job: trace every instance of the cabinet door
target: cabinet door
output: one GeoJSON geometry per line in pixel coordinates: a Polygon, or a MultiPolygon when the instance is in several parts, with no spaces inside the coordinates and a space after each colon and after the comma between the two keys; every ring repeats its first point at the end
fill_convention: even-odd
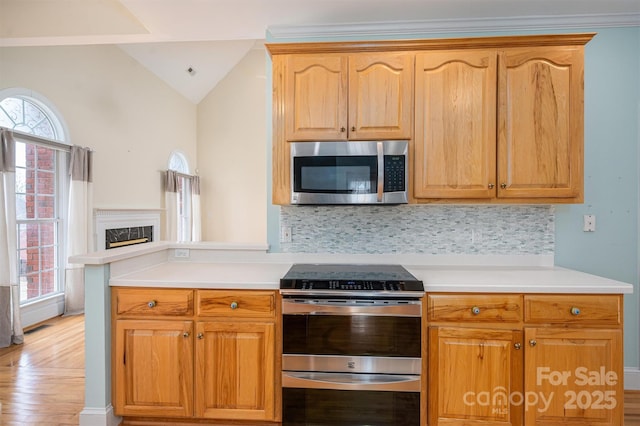
{"type": "Polygon", "coordinates": [[[196,392],[195,409],[197,417],[244,420],[274,420],[274,385],[275,327],[273,323],[246,322],[207,322],[197,323],[196,356],[196,392]]]}
{"type": "Polygon", "coordinates": [[[430,355],[429,360],[429,388],[428,417],[430,426],[443,425],[479,425],[488,426],[521,425],[523,407],[510,395],[522,395],[522,332],[518,330],[503,330],[476,328],[438,327],[430,327],[429,332],[430,355]]]}
{"type": "Polygon", "coordinates": [[[623,424],[623,397],[622,330],[543,328],[526,328],[525,333],[526,348],[525,355],[525,390],[531,401],[538,402],[528,406],[525,415],[525,423],[532,426],[563,425],[611,426],[623,424]]]}
{"type": "Polygon", "coordinates": [[[290,141],[319,140],[347,140],[347,83],[348,61],[347,56],[334,54],[310,54],[308,55],[291,55],[287,58],[285,82],[286,90],[285,107],[286,139],[290,141]]]}
{"type": "Polygon", "coordinates": [[[192,321],[136,320],[117,320],[115,334],[114,366],[115,370],[115,410],[118,415],[158,416],[167,417],[192,416],[193,386],[193,346],[192,333],[193,325],[192,321]]]}
{"type": "Polygon", "coordinates": [[[410,139],[412,135],[413,111],[413,54],[409,52],[391,53],[378,53],[372,54],[367,53],[350,55],[349,60],[349,115],[348,126],[349,139],[354,140],[387,139],[410,139]]]}
{"type": "Polygon", "coordinates": [[[442,51],[416,54],[416,120],[414,174],[414,197],[419,198],[489,198],[495,196],[496,150],[496,51],[442,51]]]}
{"type": "Polygon", "coordinates": [[[583,46],[566,47],[514,48],[501,52],[499,58],[498,161],[499,197],[553,197],[574,198],[581,203],[583,179],[583,46]]]}

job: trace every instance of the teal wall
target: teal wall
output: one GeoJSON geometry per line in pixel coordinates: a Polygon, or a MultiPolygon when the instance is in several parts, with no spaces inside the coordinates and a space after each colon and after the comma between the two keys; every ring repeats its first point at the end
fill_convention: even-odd
{"type": "Polygon", "coordinates": [[[639,358],[638,247],[638,147],[640,143],[639,123],[640,113],[640,27],[599,30],[597,35],[585,48],[585,201],[583,205],[560,206],[556,208],[556,238],[555,261],[558,265],[634,284],[634,294],[625,296],[625,367],[639,367],[639,358]],[[582,232],[583,214],[594,214],[596,218],[596,231],[592,233],[582,232]]]}
{"type": "MultiPolygon", "coordinates": [[[[640,27],[610,28],[537,31],[527,33],[560,33],[597,32],[596,37],[587,44],[585,52],[585,202],[581,205],[561,205],[556,207],[555,264],[562,266],[630,283],[635,287],[634,294],[625,296],[625,366],[637,368],[640,364],[638,274],[638,193],[640,129],[640,27]],[[596,214],[596,232],[586,234],[582,229],[583,214],[596,214]]],[[[272,251],[280,251],[279,238],[280,207],[271,205],[269,197],[267,217],[267,237],[272,251]]],[[[513,32],[509,34],[501,33],[449,34],[404,36],[401,38],[432,38],[523,34],[523,32],[513,32]]],[[[271,144],[268,148],[268,197],[271,193],[271,144]]],[[[268,93],[271,93],[271,61],[267,60],[268,93]]],[[[271,99],[268,95],[267,113],[271,124],[271,99]]],[[[300,42],[305,40],[297,39],[280,41],[300,42]]],[[[267,41],[275,41],[267,33],[267,41]]]]}

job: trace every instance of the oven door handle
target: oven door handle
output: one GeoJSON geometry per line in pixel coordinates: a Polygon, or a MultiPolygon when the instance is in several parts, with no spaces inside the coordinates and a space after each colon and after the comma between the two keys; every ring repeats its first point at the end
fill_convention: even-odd
{"type": "Polygon", "coordinates": [[[284,371],[282,374],[282,386],[288,388],[328,389],[333,390],[378,391],[420,392],[421,388],[421,380],[419,375],[401,375],[367,374],[331,373],[315,372],[284,371]]]}
{"type": "Polygon", "coordinates": [[[284,299],[282,302],[282,314],[289,315],[363,315],[396,316],[419,317],[422,315],[421,301],[413,301],[410,303],[404,303],[384,305],[368,305],[364,304],[360,305],[341,305],[333,303],[307,303],[299,301],[284,299]]]}

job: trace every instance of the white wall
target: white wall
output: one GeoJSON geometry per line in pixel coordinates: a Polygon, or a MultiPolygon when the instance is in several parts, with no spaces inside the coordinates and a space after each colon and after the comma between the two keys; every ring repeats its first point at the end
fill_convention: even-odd
{"type": "Polygon", "coordinates": [[[160,170],[166,169],[169,156],[174,148],[183,151],[191,164],[195,165],[196,141],[196,106],[179,94],[117,47],[98,46],[34,47],[0,48],[0,89],[18,87],[34,90],[53,103],[68,125],[71,143],[93,148],[96,152],[94,159],[94,206],[100,208],[163,208],[160,170]]]}
{"type": "Polygon", "coordinates": [[[198,155],[197,166],[201,177],[203,232],[203,240],[266,243],[267,165],[266,90],[266,54],[263,45],[251,50],[209,94],[198,106],[198,140],[197,147],[198,155]]]}

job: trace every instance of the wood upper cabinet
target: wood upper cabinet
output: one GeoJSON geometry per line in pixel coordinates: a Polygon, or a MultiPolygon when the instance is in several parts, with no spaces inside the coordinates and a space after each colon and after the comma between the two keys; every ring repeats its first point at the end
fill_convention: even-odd
{"type": "Polygon", "coordinates": [[[593,36],[588,34],[579,38],[567,40],[565,45],[562,37],[545,40],[543,48],[534,38],[528,46],[506,47],[512,39],[505,40],[505,47],[422,52],[416,55],[416,119],[413,194],[418,202],[431,199],[468,200],[507,202],[578,203],[583,201],[583,99],[584,45],[593,36]]]}
{"type": "Polygon", "coordinates": [[[113,351],[114,361],[114,407],[117,415],[184,417],[193,416],[193,325],[192,321],[170,320],[117,320],[115,324],[115,342],[113,351]]]}
{"type": "Polygon", "coordinates": [[[499,53],[498,110],[498,197],[521,198],[537,197],[552,198],[571,198],[581,203],[583,195],[583,80],[584,70],[582,46],[534,47],[506,49],[499,53]]]}
{"type": "Polygon", "coordinates": [[[275,405],[274,363],[275,349],[275,324],[259,322],[217,322],[205,321],[197,323],[196,356],[195,409],[196,417],[224,419],[261,420],[273,420],[275,405]]]}
{"type": "Polygon", "coordinates": [[[525,395],[536,395],[536,400],[531,399],[531,404],[525,412],[525,424],[533,426],[550,426],[575,424],[597,426],[617,426],[623,424],[623,400],[622,329],[525,328],[526,351],[525,360],[525,395]]]}
{"type": "Polygon", "coordinates": [[[416,79],[414,181],[414,197],[419,198],[489,198],[495,196],[496,168],[496,94],[497,52],[477,50],[437,51],[416,54],[416,79]]]}
{"type": "Polygon", "coordinates": [[[287,141],[327,140],[410,139],[412,134],[413,110],[413,54],[406,52],[384,52],[372,54],[314,54],[288,55],[286,60],[284,109],[286,131],[285,136],[287,141]]]}
{"type": "Polygon", "coordinates": [[[514,425],[521,425],[523,407],[519,404],[514,404],[509,395],[522,392],[522,331],[485,328],[441,327],[436,326],[429,329],[429,346],[430,350],[429,365],[428,416],[430,426],[445,425],[514,425]]]}

